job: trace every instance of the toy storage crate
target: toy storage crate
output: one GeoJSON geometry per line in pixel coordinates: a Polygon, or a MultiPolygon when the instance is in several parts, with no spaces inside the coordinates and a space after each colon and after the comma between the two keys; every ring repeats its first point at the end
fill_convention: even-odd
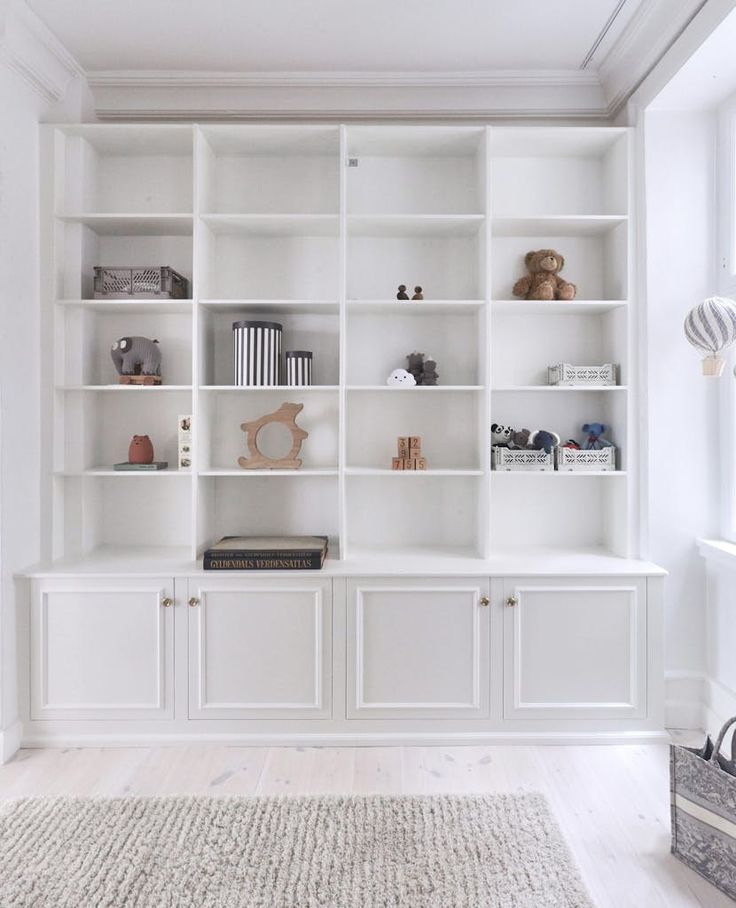
{"type": "Polygon", "coordinates": [[[188,297],[188,281],[169,266],[138,266],[130,267],[108,266],[94,266],[94,299],[152,298],[157,299],[184,299],[188,297]]]}
{"type": "Polygon", "coordinates": [[[554,471],[554,452],[548,454],[543,451],[529,450],[515,450],[504,447],[498,446],[492,448],[492,469],[502,471],[554,471]]]}
{"type": "Polygon", "coordinates": [[[561,471],[577,471],[581,472],[604,471],[616,471],[616,448],[608,447],[597,450],[582,450],[560,447],[557,450],[557,469],[561,471]]]}
{"type": "Polygon", "coordinates": [[[610,363],[598,365],[582,366],[577,366],[565,363],[548,366],[548,384],[564,386],[577,385],[616,385],[617,365],[610,363]]]}

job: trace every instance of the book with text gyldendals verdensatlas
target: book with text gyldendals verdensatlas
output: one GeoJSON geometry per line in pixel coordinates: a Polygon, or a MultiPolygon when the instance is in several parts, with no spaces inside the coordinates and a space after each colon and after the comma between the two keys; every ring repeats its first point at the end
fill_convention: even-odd
{"type": "Polygon", "coordinates": [[[274,537],[269,536],[226,536],[204,552],[203,565],[204,570],[318,570],[322,568],[328,549],[328,536],[316,536],[274,537]]]}

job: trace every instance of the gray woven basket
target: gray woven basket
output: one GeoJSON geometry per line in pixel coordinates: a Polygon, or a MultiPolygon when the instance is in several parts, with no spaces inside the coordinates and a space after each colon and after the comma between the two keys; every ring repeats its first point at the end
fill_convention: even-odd
{"type": "Polygon", "coordinates": [[[730,761],[720,753],[722,743],[729,728],[736,723],[736,715],[724,724],[714,744],[709,736],[701,749],[672,745],[670,749],[670,779],[672,834],[671,852],[678,858],[731,898],[736,900],[736,741],[732,738],[730,761]]]}
{"type": "Polygon", "coordinates": [[[188,280],[169,266],[94,266],[94,299],[185,299],[188,294],[188,280]]]}

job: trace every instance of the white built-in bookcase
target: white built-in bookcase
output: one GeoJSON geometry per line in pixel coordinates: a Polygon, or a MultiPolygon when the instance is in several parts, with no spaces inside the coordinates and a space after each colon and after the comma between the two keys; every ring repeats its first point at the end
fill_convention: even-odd
{"type": "MultiPolygon", "coordinates": [[[[77,125],[46,128],[52,203],[48,286],[53,350],[52,556],[92,556],[103,546],[195,558],[207,544],[229,533],[327,533],[333,557],[420,553],[488,557],[510,551],[599,549],[621,556],[637,556],[635,498],[637,454],[634,413],[636,370],[633,324],[630,136],[625,128],[321,125],[77,125]],[[605,421],[620,452],[616,473],[505,473],[490,470],[490,421],[580,438],[583,421],[605,421]],[[284,348],[314,350],[314,386],[307,388],[233,388],[232,321],[262,316],[284,325],[284,348]],[[243,471],[236,465],[246,446],[240,423],[271,411],[287,400],[305,404],[299,422],[308,432],[300,471],[243,471]],[[191,280],[191,299],[184,301],[94,301],[93,265],[168,264],[191,280]],[[563,276],[579,286],[575,302],[525,302],[510,295],[528,249],[555,247],[567,258],[563,276]],[[120,387],[108,350],[116,338],[132,334],[158,338],[163,358],[162,387],[120,387]],[[561,361],[577,364],[619,362],[620,386],[605,389],[551,388],[546,385],[546,366],[561,361]],[[414,349],[435,355],[440,386],[390,389],[384,379],[414,349]],[[150,474],[115,473],[133,434],[148,434],[171,470],[150,474]],[[421,435],[429,469],[424,473],[390,471],[398,435],[421,435]],[[177,416],[193,413],[195,445],[192,471],[177,471],[177,416]],[[396,302],[397,284],[424,287],[425,302],[396,302]]],[[[283,442],[264,429],[264,447],[275,454],[283,442]]]]}

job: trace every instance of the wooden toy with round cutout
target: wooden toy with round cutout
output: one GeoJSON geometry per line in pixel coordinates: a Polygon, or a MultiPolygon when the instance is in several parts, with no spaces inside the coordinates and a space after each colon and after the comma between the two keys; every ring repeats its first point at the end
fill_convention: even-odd
{"type": "Polygon", "coordinates": [[[247,434],[247,446],[251,456],[238,458],[238,464],[243,469],[299,469],[303,462],[298,457],[303,440],[307,438],[309,433],[296,424],[296,418],[303,408],[303,404],[289,403],[283,403],[278,409],[257,419],[241,424],[241,429],[247,434]],[[259,450],[257,442],[258,434],[263,427],[270,423],[275,423],[283,425],[292,433],[292,445],[288,454],[281,458],[269,458],[259,450]]]}

